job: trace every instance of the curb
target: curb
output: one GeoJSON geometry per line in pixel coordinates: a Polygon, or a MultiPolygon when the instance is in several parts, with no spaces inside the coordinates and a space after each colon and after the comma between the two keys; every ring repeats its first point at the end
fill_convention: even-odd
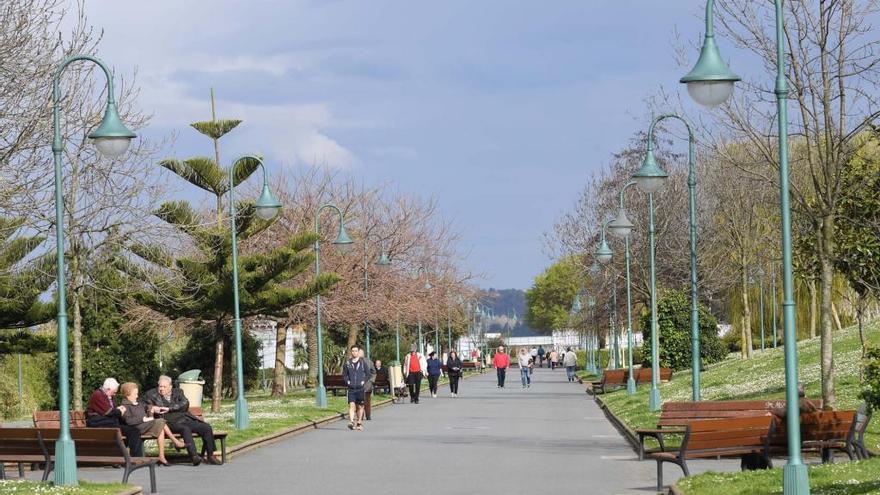
{"type": "Polygon", "coordinates": [[[638,438],[634,431],[632,430],[609,409],[599,397],[594,396],[595,401],[603,411],[606,416],[612,424],[630,444],[635,453],[638,454],[639,446],[638,438]]]}
{"type": "Polygon", "coordinates": [[[117,493],[116,495],[143,495],[143,491],[142,487],[138,486],[134,486],[130,488],[129,488],[117,493]]]}
{"type": "Polygon", "coordinates": [[[671,495],[684,495],[684,492],[679,488],[677,484],[674,484],[670,486],[668,494],[671,495]]]}

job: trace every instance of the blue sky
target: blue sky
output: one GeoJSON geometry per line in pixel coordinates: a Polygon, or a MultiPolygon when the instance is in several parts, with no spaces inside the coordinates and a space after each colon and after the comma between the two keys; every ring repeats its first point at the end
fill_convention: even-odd
{"type": "Polygon", "coordinates": [[[400,190],[438,198],[443,215],[456,223],[471,269],[487,275],[481,286],[527,288],[549,262],[540,237],[571,204],[588,177],[645,124],[644,99],[663,85],[671,91],[683,91],[676,82],[683,71],[675,63],[676,30],[689,42],[700,41],[703,0],[408,1],[154,0],[147,2],[88,0],[85,5],[91,22],[105,31],[99,55],[123,74],[137,69],[142,92],[140,105],[155,116],[144,136],[160,139],[176,131],[179,137],[169,155],[207,154],[210,144],[187,127],[189,122],[210,118],[209,87],[216,87],[220,117],[240,117],[246,122],[225,140],[224,157],[247,152],[264,152],[271,167],[298,167],[320,162],[370,183],[394,182],[400,190]]]}

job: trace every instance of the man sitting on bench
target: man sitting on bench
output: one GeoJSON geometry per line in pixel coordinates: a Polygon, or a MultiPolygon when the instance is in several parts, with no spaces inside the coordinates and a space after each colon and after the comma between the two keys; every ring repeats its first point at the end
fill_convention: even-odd
{"type": "Polygon", "coordinates": [[[212,427],[189,412],[189,403],[181,389],[172,387],[172,378],[163,375],[158,378],[158,385],[156,389],[149,390],[145,395],[146,404],[162,407],[167,407],[168,411],[163,415],[170,430],[183,436],[187,451],[194,465],[199,465],[204,459],[205,463],[218,465],[222,463],[215,455],[216,449],[212,427]],[[199,455],[192,436],[195,431],[202,439],[207,458],[203,459],[199,455]]]}
{"type": "Polygon", "coordinates": [[[125,424],[121,419],[125,406],[117,406],[113,398],[116,394],[120,385],[115,378],[110,377],[105,380],[101,388],[95,390],[90,397],[86,409],[86,423],[87,427],[104,428],[119,428],[125,437],[127,446],[132,457],[143,457],[143,440],[139,431],[136,427],[125,424]]]}

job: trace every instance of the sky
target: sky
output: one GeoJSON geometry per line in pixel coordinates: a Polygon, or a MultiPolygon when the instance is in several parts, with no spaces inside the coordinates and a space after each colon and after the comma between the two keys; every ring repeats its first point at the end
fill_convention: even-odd
{"type": "Polygon", "coordinates": [[[550,262],[541,237],[561,214],[571,208],[586,180],[647,123],[644,100],[662,86],[676,93],[685,89],[676,83],[684,71],[676,64],[674,46],[681,41],[700,42],[704,4],[703,0],[464,0],[423,1],[275,0],[153,0],[147,1],[85,0],[89,21],[104,32],[98,55],[122,75],[135,71],[142,90],[138,105],[154,117],[140,135],[157,141],[176,133],[177,139],[163,154],[179,157],[210,154],[210,142],[188,127],[189,122],[210,119],[209,88],[217,92],[218,118],[242,118],[245,123],[224,139],[223,156],[257,152],[265,155],[270,171],[319,163],[370,184],[392,183],[399,190],[437,199],[442,215],[453,222],[461,235],[460,252],[467,254],[467,268],[486,277],[477,283],[485,287],[526,289],[550,262]]]}

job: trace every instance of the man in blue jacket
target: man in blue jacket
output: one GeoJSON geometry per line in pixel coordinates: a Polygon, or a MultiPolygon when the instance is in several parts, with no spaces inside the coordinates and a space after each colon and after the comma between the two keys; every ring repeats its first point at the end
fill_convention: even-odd
{"type": "Polygon", "coordinates": [[[364,411],[365,389],[369,373],[365,360],[361,359],[359,346],[353,345],[350,349],[350,357],[344,364],[342,373],[344,382],[347,387],[347,391],[349,407],[349,429],[363,430],[364,411]]]}

